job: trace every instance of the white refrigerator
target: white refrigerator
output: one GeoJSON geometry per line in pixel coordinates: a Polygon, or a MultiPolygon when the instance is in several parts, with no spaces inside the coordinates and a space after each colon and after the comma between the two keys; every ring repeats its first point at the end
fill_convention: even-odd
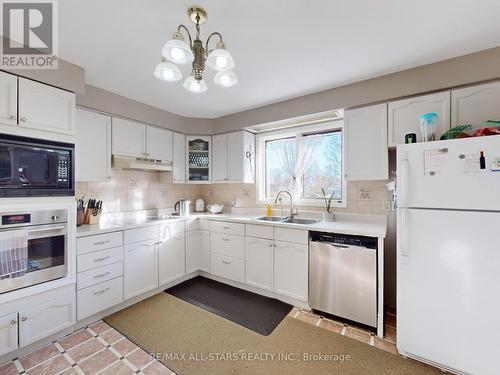
{"type": "Polygon", "coordinates": [[[440,141],[398,146],[397,155],[398,182],[397,187],[398,208],[397,229],[397,346],[400,353],[454,372],[469,374],[500,374],[500,162],[500,136],[485,137],[440,141]],[[481,164],[481,151],[485,157],[481,164]]]}

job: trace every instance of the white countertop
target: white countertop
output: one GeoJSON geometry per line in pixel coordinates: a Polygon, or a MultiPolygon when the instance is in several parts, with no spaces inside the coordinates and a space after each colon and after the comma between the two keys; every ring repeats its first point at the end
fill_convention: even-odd
{"type": "MultiPolygon", "coordinates": [[[[164,220],[154,218],[142,217],[127,219],[122,218],[94,225],[83,225],[77,228],[77,237],[81,237],[154,225],[197,219],[197,218],[215,220],[236,222],[246,224],[263,225],[315,231],[366,236],[373,237],[385,238],[387,229],[387,219],[385,215],[369,215],[342,213],[337,213],[335,222],[326,222],[322,221],[312,224],[296,224],[276,222],[259,221],[255,218],[262,216],[255,213],[238,213],[233,213],[212,214],[208,213],[197,213],[188,217],[176,218],[172,218],[164,220]]],[[[309,218],[306,214],[297,216],[301,218],[309,218]]]]}

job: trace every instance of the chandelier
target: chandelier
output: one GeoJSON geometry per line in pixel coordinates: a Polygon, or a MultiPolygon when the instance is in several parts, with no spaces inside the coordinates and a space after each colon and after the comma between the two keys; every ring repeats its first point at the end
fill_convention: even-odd
{"type": "Polygon", "coordinates": [[[207,91],[207,85],[203,77],[205,70],[205,65],[213,69],[217,72],[214,78],[214,82],[218,85],[224,87],[230,87],[235,85],[239,81],[233,70],[235,63],[231,55],[227,50],[221,34],[217,32],[210,34],[204,46],[200,38],[200,25],[204,23],[207,19],[207,13],[203,8],[197,7],[192,7],[188,9],[188,15],[191,21],[195,23],[196,32],[194,41],[187,27],[182,24],[178,26],[177,31],[173,34],[173,38],[166,43],[161,52],[162,56],[161,61],[154,70],[154,74],[158,79],[171,82],[178,81],[183,77],[178,65],[192,64],[192,68],[191,75],[186,78],[183,85],[186,90],[196,93],[201,93],[207,91]],[[209,50],[209,44],[213,37],[217,37],[219,41],[213,50],[209,50]],[[188,45],[182,31],[186,33],[189,41],[188,45]]]}

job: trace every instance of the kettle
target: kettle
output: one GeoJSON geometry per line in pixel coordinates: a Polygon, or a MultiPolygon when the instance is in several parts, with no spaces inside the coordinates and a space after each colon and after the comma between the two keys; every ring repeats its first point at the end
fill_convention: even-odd
{"type": "Polygon", "coordinates": [[[191,201],[186,199],[182,199],[182,200],[177,201],[174,206],[174,209],[179,216],[189,216],[190,214],[190,205],[191,201]]]}

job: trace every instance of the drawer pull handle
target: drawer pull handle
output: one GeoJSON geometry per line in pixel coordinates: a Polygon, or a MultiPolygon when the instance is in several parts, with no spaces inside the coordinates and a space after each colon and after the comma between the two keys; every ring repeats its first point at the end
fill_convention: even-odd
{"type": "Polygon", "coordinates": [[[25,322],[26,321],[29,319],[25,316],[24,315],[21,319],[21,321],[25,322]]]}
{"type": "Polygon", "coordinates": [[[21,119],[21,122],[26,122],[29,120],[25,117],[21,117],[20,121],[21,119]]]}
{"type": "Polygon", "coordinates": [[[180,237],[172,237],[176,240],[181,240],[184,238],[180,237]]]}
{"type": "Polygon", "coordinates": [[[231,264],[231,262],[223,260],[222,263],[227,264],[231,264]]]}
{"type": "Polygon", "coordinates": [[[13,320],[10,321],[10,324],[13,325],[17,324],[17,321],[13,319],[13,320]]]}
{"type": "Polygon", "coordinates": [[[222,238],[223,241],[231,241],[231,239],[229,238],[222,238]]]}
{"type": "Polygon", "coordinates": [[[12,120],[16,120],[18,118],[14,115],[12,115],[8,117],[10,118],[8,119],[12,120]]]}
{"type": "Polygon", "coordinates": [[[105,257],[94,259],[94,262],[99,262],[104,261],[110,258],[110,256],[105,256],[105,257]]]}
{"type": "Polygon", "coordinates": [[[111,241],[107,240],[104,240],[106,241],[102,241],[94,243],[92,244],[94,245],[103,245],[111,241]]]}
{"type": "Polygon", "coordinates": [[[223,229],[225,229],[229,230],[231,228],[228,226],[222,226],[223,229]]]}
{"type": "Polygon", "coordinates": [[[109,270],[108,272],[102,274],[96,275],[95,274],[94,278],[99,278],[104,277],[110,274],[109,270]]]}
{"type": "Polygon", "coordinates": [[[94,295],[99,295],[104,293],[108,291],[109,289],[109,287],[106,288],[100,291],[94,292],[94,295]]]}

